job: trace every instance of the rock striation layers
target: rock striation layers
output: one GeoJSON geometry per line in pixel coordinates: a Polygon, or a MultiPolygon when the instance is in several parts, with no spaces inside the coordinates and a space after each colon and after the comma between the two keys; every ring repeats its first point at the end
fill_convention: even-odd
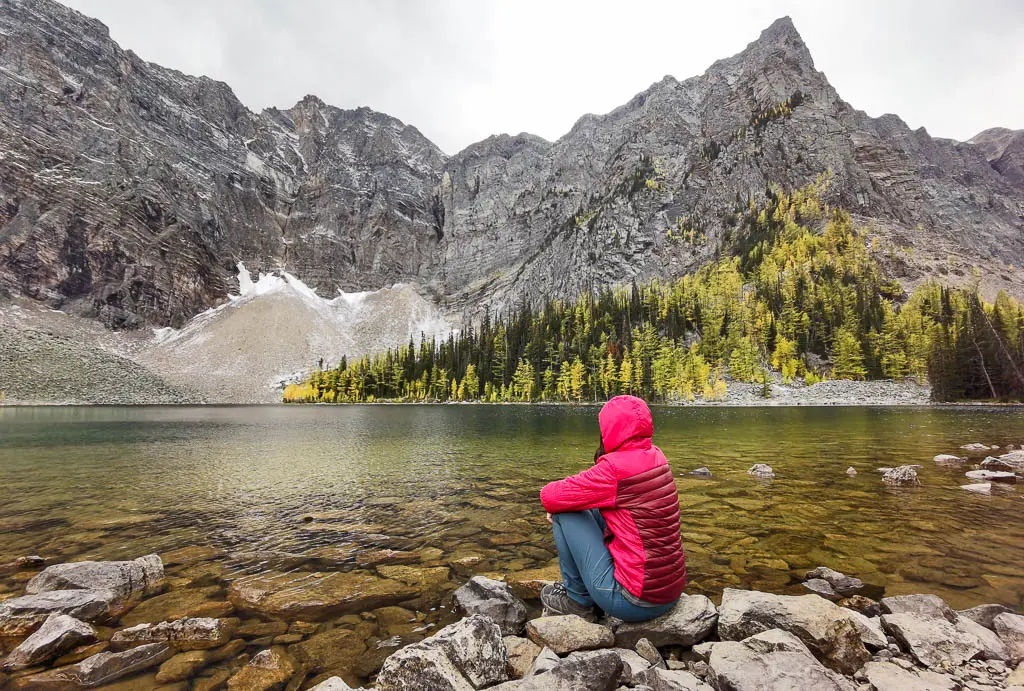
{"type": "Polygon", "coordinates": [[[1005,286],[1024,295],[1024,280],[1009,267],[1024,262],[1024,186],[1020,174],[1020,133],[989,130],[967,144],[931,137],[924,129],[912,130],[894,114],[874,119],[844,103],[815,64],[789,18],[778,19],[742,52],[683,82],[668,76],[607,115],[587,115],[555,143],[528,134],[493,136],[448,157],[413,127],[371,109],[340,110],[310,95],[291,108],[254,113],[241,104],[226,84],[149,64],[112,41],[105,26],[49,0],[4,0],[0,32],[0,288],[100,319],[110,327],[174,326],[226,300],[239,260],[255,271],[286,270],[325,295],[408,282],[463,315],[615,284],[683,273],[743,241],[739,217],[775,185],[790,189],[831,174],[826,198],[851,210],[885,240],[878,246],[889,272],[910,283],[938,274],[953,282],[970,280],[971,267],[979,267],[986,291],[1005,286]]]}

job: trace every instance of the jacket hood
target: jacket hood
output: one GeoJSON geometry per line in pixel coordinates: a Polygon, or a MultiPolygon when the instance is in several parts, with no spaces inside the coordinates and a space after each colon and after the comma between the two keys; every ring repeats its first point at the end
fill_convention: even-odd
{"type": "Polygon", "coordinates": [[[616,396],[607,402],[602,408],[599,414],[599,420],[602,442],[606,453],[610,453],[626,446],[630,448],[650,448],[653,434],[653,420],[649,407],[642,399],[632,396],[616,396]]]}

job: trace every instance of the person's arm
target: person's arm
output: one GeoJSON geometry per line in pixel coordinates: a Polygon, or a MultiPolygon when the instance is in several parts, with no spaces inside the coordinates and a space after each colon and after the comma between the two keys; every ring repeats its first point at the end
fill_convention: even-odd
{"type": "Polygon", "coordinates": [[[588,470],[561,480],[549,483],[541,490],[540,499],[547,513],[558,513],[610,507],[614,506],[617,498],[617,478],[611,463],[604,461],[596,464],[588,470]]]}

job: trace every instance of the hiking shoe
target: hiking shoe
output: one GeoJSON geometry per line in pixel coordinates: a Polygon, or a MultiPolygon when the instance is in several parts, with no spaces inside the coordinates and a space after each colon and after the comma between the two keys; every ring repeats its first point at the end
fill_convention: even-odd
{"type": "Polygon", "coordinates": [[[543,607],[542,616],[577,615],[590,622],[595,622],[597,618],[596,612],[594,607],[582,605],[571,598],[562,582],[557,582],[543,587],[540,596],[543,607]]]}

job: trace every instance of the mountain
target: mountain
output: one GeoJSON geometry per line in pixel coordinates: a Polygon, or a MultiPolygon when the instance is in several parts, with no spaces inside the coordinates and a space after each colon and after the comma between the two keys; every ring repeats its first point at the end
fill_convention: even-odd
{"type": "Polygon", "coordinates": [[[340,110],[310,95],[290,109],[250,112],[225,84],[149,64],[112,41],[104,25],[49,0],[0,0],[0,288],[116,327],[183,326],[189,318],[225,302],[235,284],[238,261],[257,272],[286,271],[324,296],[408,283],[453,314],[474,315],[486,306],[499,311],[523,299],[569,296],[598,286],[681,274],[742,243],[739,213],[768,194],[771,186],[798,187],[830,173],[827,197],[870,225],[886,269],[909,284],[934,275],[1024,295],[1024,279],[1011,268],[1024,262],[1024,188],[1019,175],[1019,137],[997,156],[999,136],[968,143],[932,138],[924,129],[912,130],[895,115],[871,118],[843,102],[815,64],[789,18],[779,19],[743,51],[682,82],[668,76],[611,113],[585,116],[555,143],[528,134],[493,136],[448,157],[413,127],[369,109],[340,110]]]}
{"type": "Polygon", "coordinates": [[[1024,185],[1024,130],[1011,130],[1004,128],[991,128],[980,133],[969,141],[982,150],[992,166],[1015,185],[1019,187],[1024,185]]]}

